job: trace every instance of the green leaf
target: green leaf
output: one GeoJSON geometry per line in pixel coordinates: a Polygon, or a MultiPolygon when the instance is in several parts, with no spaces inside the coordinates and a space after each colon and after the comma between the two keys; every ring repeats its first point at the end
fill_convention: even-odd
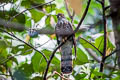
{"type": "Polygon", "coordinates": [[[41,51],[45,54],[45,56],[48,58],[50,58],[50,56],[52,52],[49,50],[45,49],[41,51]]]}
{"type": "Polygon", "coordinates": [[[26,8],[30,8],[31,6],[31,4],[29,0],[24,0],[21,2],[21,6],[24,6],[26,8]]]}
{"type": "Polygon", "coordinates": [[[45,3],[45,1],[43,0],[29,0],[32,1],[34,3],[38,4],[45,3]]]}
{"type": "MultiPolygon", "coordinates": [[[[49,72],[53,71],[51,72],[55,71],[60,72],[61,68],[60,70],[60,63],[61,61],[57,58],[56,57],[55,55],[51,63],[53,65],[51,65],[49,70],[51,71],[49,72]]],[[[56,54],[57,54],[57,53],[56,52],[56,54]]]]}
{"type": "Polygon", "coordinates": [[[47,12],[48,13],[49,13],[56,9],[56,5],[54,4],[49,4],[51,5],[46,5],[45,8],[47,12]]]}
{"type": "MultiPolygon", "coordinates": [[[[96,38],[95,42],[95,46],[102,52],[103,52],[104,46],[104,36],[103,35],[101,36],[97,38],[96,38]]],[[[111,49],[111,51],[115,48],[113,44],[110,42],[109,38],[107,38],[107,49],[111,49]]]]}
{"type": "Polygon", "coordinates": [[[25,63],[21,65],[18,69],[23,72],[25,73],[23,74],[27,77],[30,77],[34,71],[32,65],[32,64],[25,63]]]}
{"type": "Polygon", "coordinates": [[[34,70],[36,72],[43,72],[45,70],[46,66],[46,62],[40,53],[36,52],[32,58],[33,71],[34,70]]]}
{"type": "Polygon", "coordinates": [[[60,13],[64,13],[64,11],[60,9],[56,9],[56,14],[60,13]]]}
{"type": "Polygon", "coordinates": [[[8,67],[12,67],[13,62],[14,61],[10,60],[8,62],[7,60],[7,65],[8,67]]]}
{"type": "Polygon", "coordinates": [[[24,55],[31,54],[33,50],[32,49],[32,48],[26,45],[24,45],[22,49],[21,47],[21,54],[24,55]]]}
{"type": "Polygon", "coordinates": [[[93,71],[93,74],[96,76],[100,76],[105,77],[106,75],[104,73],[96,71],[93,71]]]}
{"type": "Polygon", "coordinates": [[[0,47],[1,49],[5,49],[5,48],[9,47],[8,43],[6,43],[8,42],[2,39],[0,39],[0,47]]]}
{"type": "Polygon", "coordinates": [[[32,17],[32,19],[36,22],[38,22],[45,14],[37,10],[33,9],[31,10],[30,10],[32,17]]]}
{"type": "Polygon", "coordinates": [[[33,78],[31,79],[33,80],[42,80],[44,78],[37,76],[33,78]]]}
{"type": "Polygon", "coordinates": [[[26,45],[19,45],[14,47],[13,45],[11,53],[12,52],[13,54],[17,54],[20,50],[21,53],[19,54],[24,55],[26,55],[32,53],[33,49],[32,51],[32,48],[26,45]]]}
{"type": "Polygon", "coordinates": [[[20,70],[15,70],[15,72],[13,74],[14,79],[17,80],[30,80],[25,76],[24,72],[23,72],[20,70]]]}
{"type": "Polygon", "coordinates": [[[119,80],[120,78],[120,76],[118,76],[112,79],[113,80],[119,80]]]}
{"type": "MultiPolygon", "coordinates": [[[[17,22],[23,24],[25,24],[25,15],[24,14],[20,14],[20,15],[16,17],[17,22]]],[[[18,14],[18,13],[17,12],[17,14],[18,14]]]]}
{"type": "Polygon", "coordinates": [[[85,78],[87,75],[86,73],[80,73],[82,74],[77,74],[75,77],[76,80],[80,80],[85,78]]]}
{"type": "Polygon", "coordinates": [[[85,51],[83,51],[79,48],[77,48],[77,59],[75,60],[75,64],[82,65],[89,62],[88,59],[87,55],[83,52],[85,51]]]}
{"type": "Polygon", "coordinates": [[[94,43],[89,41],[90,43],[87,42],[88,42],[83,39],[82,38],[80,39],[80,44],[82,44],[82,46],[84,46],[85,48],[91,48],[91,49],[95,49],[92,45],[94,45],[94,43]],[[91,44],[93,44],[91,45],[91,44]],[[91,43],[91,44],[90,43],[91,43]]]}
{"type": "MultiPolygon", "coordinates": [[[[60,70],[60,60],[58,60],[58,57],[57,59],[55,55],[54,58],[52,60],[51,64],[52,64],[49,69],[51,71],[55,70],[59,72],[60,70]]],[[[45,49],[43,50],[42,51],[48,59],[49,59],[52,53],[53,52],[46,49],[45,49]]],[[[54,53],[57,54],[59,53],[54,53]]]]}
{"type": "Polygon", "coordinates": [[[25,16],[25,21],[26,19],[25,23],[26,21],[25,26],[27,27],[31,27],[31,21],[30,16],[29,18],[26,14],[25,16]]]}
{"type": "Polygon", "coordinates": [[[46,25],[50,25],[50,22],[51,16],[47,16],[47,18],[45,20],[46,25]]]}

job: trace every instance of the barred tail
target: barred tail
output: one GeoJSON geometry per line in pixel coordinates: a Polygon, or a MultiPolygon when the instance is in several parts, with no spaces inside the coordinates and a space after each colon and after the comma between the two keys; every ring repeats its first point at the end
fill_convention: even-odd
{"type": "Polygon", "coordinates": [[[62,47],[61,45],[61,71],[63,74],[67,74],[71,73],[73,68],[72,67],[72,47],[73,43],[71,41],[67,41],[62,47]]]}

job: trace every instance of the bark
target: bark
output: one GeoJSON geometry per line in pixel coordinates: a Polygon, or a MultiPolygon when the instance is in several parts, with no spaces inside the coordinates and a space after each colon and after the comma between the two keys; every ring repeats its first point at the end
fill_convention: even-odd
{"type": "MultiPolygon", "coordinates": [[[[108,0],[110,1],[111,15],[113,25],[113,29],[115,37],[115,42],[117,50],[118,49],[120,49],[120,0],[108,0]]],[[[118,60],[118,65],[120,69],[120,51],[117,52],[118,60]]]]}
{"type": "MultiPolygon", "coordinates": [[[[29,26],[25,26],[22,24],[20,24],[15,22],[11,22],[5,21],[5,20],[0,18],[0,28],[4,28],[9,30],[12,31],[23,32],[21,31],[29,30],[29,26]]],[[[47,26],[47,27],[40,29],[35,30],[40,34],[51,34],[49,35],[54,34],[54,30],[51,26],[51,28],[46,28],[50,26],[47,26]]],[[[87,26],[83,26],[78,30],[78,34],[79,32],[83,32],[87,31],[89,26],[85,25],[87,26]]]]}

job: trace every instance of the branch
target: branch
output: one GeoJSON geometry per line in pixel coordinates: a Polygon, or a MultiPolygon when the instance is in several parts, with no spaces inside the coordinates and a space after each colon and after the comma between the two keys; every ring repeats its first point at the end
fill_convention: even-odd
{"type": "MultiPolygon", "coordinates": [[[[54,56],[54,55],[59,48],[65,43],[63,41],[62,43],[58,45],[58,46],[53,52],[50,57],[49,61],[47,63],[46,71],[45,71],[43,79],[46,80],[46,78],[50,64],[54,56]]],[[[65,42],[67,41],[66,39],[65,42]]]]}
{"type": "Polygon", "coordinates": [[[41,52],[29,44],[25,42],[17,37],[15,35],[11,34],[5,30],[4,30],[0,28],[1,32],[2,31],[15,38],[21,42],[25,44],[33,49],[42,55],[46,61],[47,63],[47,59],[45,55],[43,55],[45,54],[41,52]]]}
{"type": "Polygon", "coordinates": [[[75,33],[79,30],[80,26],[82,23],[88,11],[88,10],[91,0],[89,0],[87,6],[81,19],[78,25],[77,24],[77,28],[74,30],[74,34],[75,33]]]}
{"type": "Polygon", "coordinates": [[[14,30],[20,32],[26,30],[24,29],[28,29],[22,24],[21,24],[14,22],[9,22],[5,20],[0,18],[0,27],[4,28],[4,27],[9,30],[9,29],[14,30]],[[7,24],[6,25],[6,23],[7,23],[7,24]],[[2,25],[2,26],[1,27],[1,25],[2,25]]]}
{"type": "Polygon", "coordinates": [[[105,59],[107,47],[107,28],[106,23],[105,10],[105,2],[106,1],[102,0],[102,4],[101,2],[103,13],[103,18],[104,30],[104,44],[103,48],[104,46],[102,59],[100,66],[100,72],[103,72],[103,70],[105,59]]]}
{"type": "Polygon", "coordinates": [[[69,39],[79,30],[80,26],[82,23],[88,11],[88,10],[91,0],[89,0],[87,6],[81,19],[77,27],[74,31],[70,36],[69,35],[66,41],[65,39],[65,42],[62,42],[62,43],[58,45],[58,46],[53,52],[50,57],[49,61],[48,61],[46,69],[44,75],[43,79],[46,80],[46,78],[50,64],[53,58],[55,53],[56,53],[57,49],[59,49],[63,44],[69,39]]]}
{"type": "MultiPolygon", "coordinates": [[[[5,27],[5,30],[7,27],[9,31],[9,28],[11,30],[18,31],[16,32],[21,32],[25,30],[29,30],[28,26],[24,26],[23,24],[20,24],[16,22],[9,22],[3,19],[0,19],[0,25],[3,25],[1,26],[0,27],[3,28],[5,27]],[[6,23],[7,23],[7,24],[6,25],[6,23]]],[[[49,35],[54,34],[54,32],[55,32],[53,28],[45,28],[47,27],[40,29],[35,30],[38,32],[36,33],[43,34],[51,34],[49,35]]],[[[85,28],[80,28],[78,32],[83,32],[87,30],[87,28],[83,27],[85,28]]]]}

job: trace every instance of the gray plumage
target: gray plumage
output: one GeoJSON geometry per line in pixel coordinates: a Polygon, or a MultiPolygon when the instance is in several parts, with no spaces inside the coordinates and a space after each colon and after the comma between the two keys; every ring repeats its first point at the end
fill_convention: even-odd
{"type": "MultiPolygon", "coordinates": [[[[72,67],[73,62],[72,61],[72,48],[74,43],[75,45],[74,36],[73,36],[68,40],[67,41],[67,42],[61,46],[60,50],[61,54],[61,71],[63,74],[67,74],[71,73],[73,68],[72,67]]],[[[58,21],[55,28],[55,33],[57,38],[57,42],[59,45],[62,41],[63,43],[65,39],[66,40],[68,36],[70,36],[73,32],[72,26],[69,21],[65,18],[63,14],[60,13],[57,15],[58,21]]],[[[75,47],[75,51],[76,53],[76,49],[75,47]]]]}

